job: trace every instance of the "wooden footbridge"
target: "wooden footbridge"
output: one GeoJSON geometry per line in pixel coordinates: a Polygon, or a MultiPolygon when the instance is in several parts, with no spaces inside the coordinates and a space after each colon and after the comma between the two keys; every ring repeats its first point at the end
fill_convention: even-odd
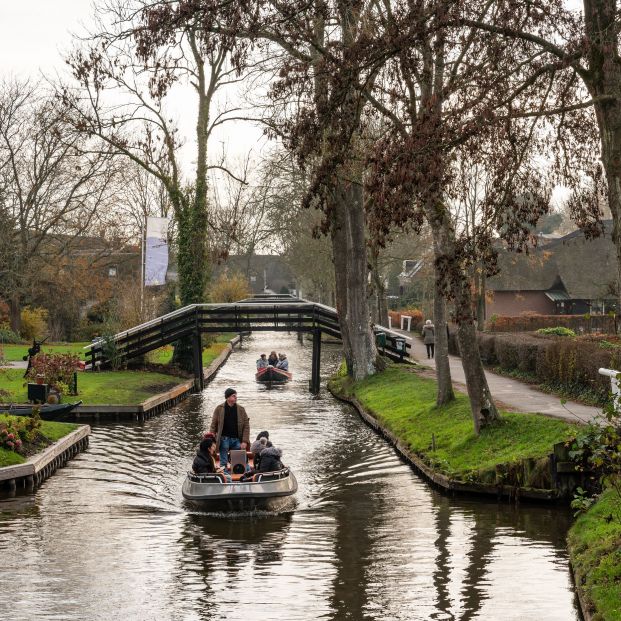
{"type": "MultiPolygon", "coordinates": [[[[241,334],[262,331],[285,331],[312,335],[313,342],[312,365],[312,376],[309,383],[311,392],[318,393],[320,383],[320,362],[322,333],[340,339],[341,335],[336,309],[289,295],[262,294],[233,303],[217,304],[198,304],[190,305],[117,334],[113,337],[115,354],[121,361],[127,361],[184,338],[191,338],[193,345],[193,365],[196,390],[204,388],[201,335],[207,333],[231,332],[241,334]]],[[[400,334],[381,326],[374,326],[374,333],[386,335],[378,339],[382,353],[394,359],[402,360],[410,346],[400,334]]],[[[107,343],[101,340],[86,346],[87,365],[92,369],[109,362],[105,352],[108,347],[107,343]]]]}

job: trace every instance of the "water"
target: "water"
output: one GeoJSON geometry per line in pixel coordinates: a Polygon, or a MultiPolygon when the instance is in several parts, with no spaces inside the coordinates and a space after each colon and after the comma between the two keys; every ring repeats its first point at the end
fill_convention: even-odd
{"type": "MultiPolygon", "coordinates": [[[[320,400],[309,396],[310,348],[299,345],[293,336],[272,334],[255,336],[233,355],[201,396],[195,396],[173,410],[144,423],[94,426],[90,448],[30,495],[0,502],[0,620],[264,620],[510,620],[569,621],[581,618],[576,610],[564,542],[569,519],[567,510],[449,499],[428,488],[352,410],[323,392],[320,400]],[[283,461],[294,469],[300,485],[295,511],[286,515],[236,516],[211,515],[185,505],[179,491],[197,443],[226,387],[234,385],[250,416],[252,435],[268,428],[275,443],[284,449],[283,461]],[[254,362],[260,352],[272,349],[287,350],[295,381],[284,387],[270,390],[254,382],[254,362]]],[[[323,375],[329,374],[338,362],[338,351],[324,345],[323,375]]]]}

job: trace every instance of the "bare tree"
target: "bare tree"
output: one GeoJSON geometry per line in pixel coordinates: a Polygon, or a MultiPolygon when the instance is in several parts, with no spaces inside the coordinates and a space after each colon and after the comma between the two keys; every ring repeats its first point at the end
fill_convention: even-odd
{"type": "Polygon", "coordinates": [[[34,83],[7,81],[0,83],[0,186],[3,190],[0,205],[2,224],[0,264],[0,295],[10,302],[12,329],[19,331],[21,306],[28,292],[36,288],[42,266],[53,265],[79,237],[93,230],[98,222],[100,212],[105,212],[112,204],[118,188],[116,181],[118,172],[112,164],[110,151],[93,149],[89,139],[75,132],[65,121],[63,110],[34,83]]]}

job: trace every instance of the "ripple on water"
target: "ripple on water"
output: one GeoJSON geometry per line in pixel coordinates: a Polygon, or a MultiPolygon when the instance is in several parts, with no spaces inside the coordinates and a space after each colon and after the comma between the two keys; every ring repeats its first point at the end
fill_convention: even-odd
{"type": "MultiPolygon", "coordinates": [[[[564,544],[568,518],[564,511],[540,507],[518,507],[444,498],[426,486],[352,410],[324,393],[317,400],[307,393],[311,350],[286,334],[266,334],[247,339],[204,392],[146,423],[95,425],[89,449],[50,479],[34,494],[0,502],[0,552],[3,564],[0,587],[0,618],[14,621],[50,619],[77,620],[279,619],[390,620],[440,619],[577,620],[564,544]],[[228,385],[237,387],[240,402],[248,409],[253,434],[268,428],[275,443],[284,449],[284,461],[294,469],[300,485],[295,511],[285,514],[268,513],[228,515],[212,513],[184,504],[179,491],[201,433],[210,425],[211,413],[228,385]],[[254,382],[254,363],[260,351],[287,349],[295,381],[272,390],[254,382]]],[[[323,347],[323,375],[336,368],[340,358],[335,348],[323,347]]]]}

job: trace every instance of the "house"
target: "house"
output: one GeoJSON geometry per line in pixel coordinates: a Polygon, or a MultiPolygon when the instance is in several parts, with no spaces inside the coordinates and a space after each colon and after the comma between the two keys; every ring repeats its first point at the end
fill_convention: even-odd
{"type": "Polygon", "coordinates": [[[614,309],[616,292],[616,253],[612,238],[612,221],[604,221],[604,234],[595,239],[587,240],[583,232],[578,230],[558,238],[540,238],[537,247],[530,249],[528,253],[514,253],[503,249],[499,254],[498,261],[499,273],[487,280],[486,316],[496,315],[515,316],[529,312],[541,314],[595,314],[604,313],[614,309]]]}

